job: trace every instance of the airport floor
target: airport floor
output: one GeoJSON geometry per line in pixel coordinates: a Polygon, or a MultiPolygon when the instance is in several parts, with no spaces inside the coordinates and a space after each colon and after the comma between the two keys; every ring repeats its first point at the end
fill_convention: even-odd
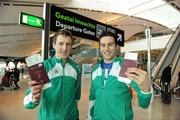
{"type": "MultiPolygon", "coordinates": [[[[27,85],[28,79],[21,79],[21,82],[20,80],[19,84],[21,88],[18,90],[4,90],[0,91],[0,120],[37,120],[37,109],[32,110],[28,110],[23,107],[23,98],[25,94],[26,88],[27,90],[27,85]]],[[[136,105],[134,105],[134,120],[180,120],[180,100],[175,100],[173,96],[172,97],[172,101],[170,105],[163,105],[159,97],[154,97],[154,100],[149,108],[150,109],[144,109],[140,108],[136,105]]],[[[86,117],[88,109],[88,97],[89,93],[90,81],[88,78],[84,77],[82,83],[82,92],[81,99],[79,104],[80,116],[80,120],[86,120],[86,117]]]]}

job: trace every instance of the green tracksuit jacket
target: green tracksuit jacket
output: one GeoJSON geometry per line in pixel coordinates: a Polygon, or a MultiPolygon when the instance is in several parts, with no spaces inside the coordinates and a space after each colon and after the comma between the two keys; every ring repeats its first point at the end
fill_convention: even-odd
{"type": "Polygon", "coordinates": [[[138,104],[143,108],[145,108],[149,106],[151,100],[152,94],[151,92],[147,93],[142,92],[138,86],[135,82],[128,79],[123,80],[123,79],[119,77],[119,73],[121,69],[121,66],[123,62],[123,58],[118,57],[113,60],[113,64],[106,81],[106,83],[104,86],[104,75],[103,71],[101,67],[102,60],[100,61],[93,67],[91,77],[92,77],[92,81],[89,99],[91,104],[92,104],[90,110],[91,119],[96,120],[133,120],[132,99],[132,95],[129,89],[129,87],[133,88],[136,92],[138,96],[138,104]]]}
{"type": "Polygon", "coordinates": [[[65,64],[63,66],[63,59],[58,59],[54,56],[53,58],[49,59],[47,59],[44,63],[45,68],[51,83],[52,87],[43,90],[41,98],[39,103],[34,103],[32,100],[32,96],[30,88],[27,90],[26,95],[24,99],[24,106],[29,109],[34,109],[39,104],[38,120],[76,120],[79,118],[79,114],[77,104],[77,100],[81,99],[80,98],[81,88],[80,84],[81,82],[81,78],[80,67],[74,62],[69,58],[67,59],[65,64]]]}

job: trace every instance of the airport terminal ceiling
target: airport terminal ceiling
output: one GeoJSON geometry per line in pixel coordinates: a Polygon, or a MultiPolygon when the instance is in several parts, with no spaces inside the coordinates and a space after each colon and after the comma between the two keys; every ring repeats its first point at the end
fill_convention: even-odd
{"type": "MultiPolygon", "coordinates": [[[[114,0],[109,1],[107,0],[73,0],[47,0],[47,2],[53,3],[58,6],[85,16],[115,27],[125,31],[125,40],[135,40],[138,36],[139,38],[143,37],[144,31],[147,27],[152,27],[152,35],[160,35],[171,34],[175,29],[180,22],[180,1],[178,0],[127,0],[128,1],[114,0]]],[[[0,56],[23,57],[39,52],[41,49],[41,30],[24,27],[18,25],[18,18],[19,12],[25,12],[42,17],[43,13],[43,6],[44,0],[1,0],[0,3],[0,52],[0,56]]]]}

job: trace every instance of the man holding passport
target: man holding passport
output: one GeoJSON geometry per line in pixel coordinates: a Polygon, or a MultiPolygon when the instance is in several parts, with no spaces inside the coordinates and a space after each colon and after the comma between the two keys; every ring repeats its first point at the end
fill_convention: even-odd
{"type": "Polygon", "coordinates": [[[49,79],[51,86],[47,88],[44,88],[44,84],[43,86],[41,81],[35,80],[30,81],[29,86],[30,86],[27,91],[24,100],[24,106],[29,109],[33,109],[37,107],[39,104],[38,120],[79,120],[79,116],[78,105],[77,103],[80,98],[81,90],[81,76],[80,67],[72,60],[68,57],[71,51],[73,38],[71,33],[70,32],[70,31],[65,30],[61,30],[55,34],[53,38],[53,47],[56,51],[55,56],[51,58],[44,61],[43,64],[49,79]]]}
{"type": "Polygon", "coordinates": [[[147,73],[143,70],[135,67],[127,68],[127,71],[125,71],[125,75],[126,77],[123,76],[123,72],[125,68],[129,65],[133,65],[135,61],[126,60],[116,56],[117,48],[117,43],[115,35],[109,32],[103,32],[100,37],[99,39],[100,49],[103,59],[98,61],[96,65],[93,67],[91,75],[92,82],[91,87],[89,98],[89,105],[88,120],[133,120],[132,99],[132,89],[136,93],[138,100],[138,105],[143,108],[147,108],[151,102],[152,94],[151,86],[147,76],[147,73]]]}

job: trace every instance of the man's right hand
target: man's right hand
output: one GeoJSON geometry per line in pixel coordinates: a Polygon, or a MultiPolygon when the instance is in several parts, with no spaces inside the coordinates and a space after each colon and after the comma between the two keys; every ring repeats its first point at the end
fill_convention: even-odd
{"type": "Polygon", "coordinates": [[[40,82],[34,81],[30,81],[29,84],[30,87],[32,92],[32,99],[34,102],[38,102],[39,101],[41,96],[42,88],[43,87],[40,82]]]}

